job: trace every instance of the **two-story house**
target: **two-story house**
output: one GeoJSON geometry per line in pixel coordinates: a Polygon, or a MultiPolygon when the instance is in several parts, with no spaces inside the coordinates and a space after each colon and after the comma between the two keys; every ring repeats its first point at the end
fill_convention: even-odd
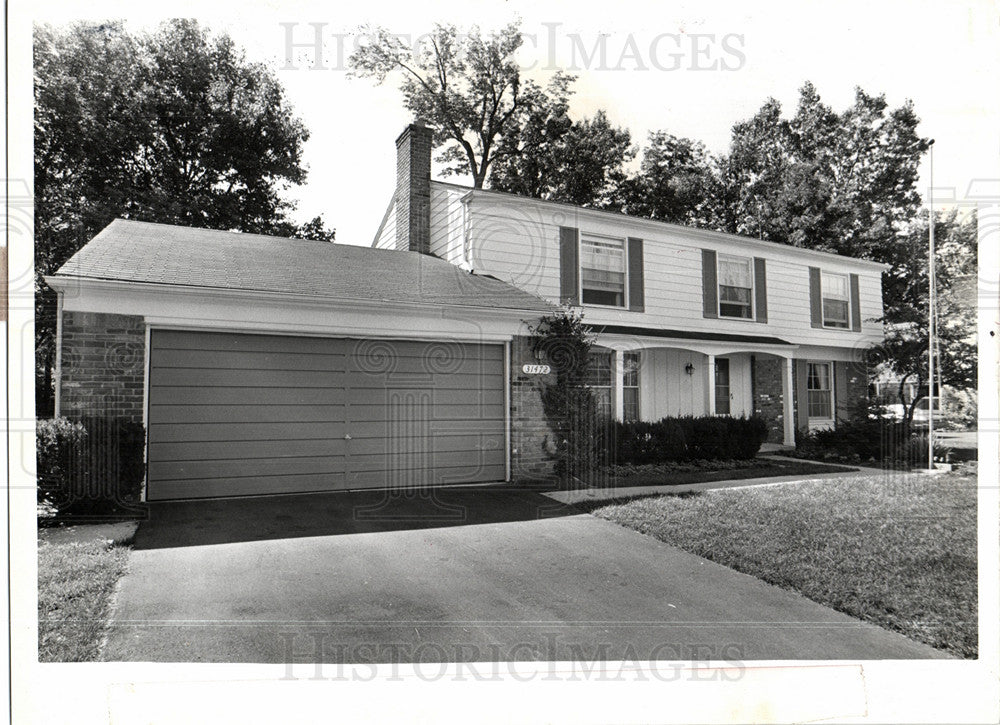
{"type": "Polygon", "coordinates": [[[866,392],[866,372],[860,352],[882,340],[881,263],[732,235],[435,181],[430,178],[430,131],[413,124],[397,139],[397,187],[373,243],[376,248],[422,250],[474,273],[490,275],[549,301],[581,307],[586,321],[599,332],[593,384],[615,418],[651,420],[680,415],[765,415],[772,427],[771,442],[794,445],[795,429],[833,427],[866,392]]]}
{"type": "Polygon", "coordinates": [[[599,335],[591,382],[612,416],[650,420],[684,414],[742,415],[758,411],[771,422],[773,443],[792,445],[796,428],[833,425],[866,390],[866,372],[854,362],[861,349],[881,339],[880,264],[614,214],[431,181],[431,134],[415,124],[398,137],[397,188],[371,248],[116,220],[46,280],[58,293],[56,413],[72,418],[125,418],[144,423],[147,431],[145,497],[156,500],[370,488],[416,487],[521,480],[550,472],[552,436],[539,395],[545,381],[529,344],[528,327],[561,303],[578,304],[599,335]]]}

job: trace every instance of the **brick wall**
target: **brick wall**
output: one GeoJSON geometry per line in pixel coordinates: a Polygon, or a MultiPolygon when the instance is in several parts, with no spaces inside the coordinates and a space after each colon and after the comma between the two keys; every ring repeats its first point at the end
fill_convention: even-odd
{"type": "Polygon", "coordinates": [[[868,399],[868,388],[869,374],[866,365],[860,361],[838,362],[834,364],[839,368],[843,367],[843,371],[838,377],[838,381],[845,383],[842,388],[837,389],[837,420],[847,420],[856,412],[859,401],[868,399]]]}
{"type": "Polygon", "coordinates": [[[753,401],[754,411],[766,421],[768,429],[767,443],[782,443],[784,438],[784,404],[782,378],[782,360],[775,357],[758,355],[753,357],[752,379],[753,383],[753,401]]]}
{"type": "Polygon", "coordinates": [[[145,365],[145,332],[142,317],[96,313],[64,312],[62,322],[60,402],[60,414],[69,418],[88,416],[107,416],[122,417],[138,422],[142,421],[145,365]]]}
{"type": "Polygon", "coordinates": [[[543,385],[554,380],[555,375],[527,375],[522,370],[523,364],[534,364],[538,362],[532,354],[529,338],[520,335],[511,342],[511,412],[511,477],[513,481],[522,481],[549,477],[553,475],[554,460],[551,456],[555,443],[553,434],[546,420],[542,405],[541,394],[543,385]]]}
{"type": "Polygon", "coordinates": [[[430,188],[432,141],[432,132],[426,126],[411,123],[397,139],[396,241],[396,249],[430,253],[430,188]]]}

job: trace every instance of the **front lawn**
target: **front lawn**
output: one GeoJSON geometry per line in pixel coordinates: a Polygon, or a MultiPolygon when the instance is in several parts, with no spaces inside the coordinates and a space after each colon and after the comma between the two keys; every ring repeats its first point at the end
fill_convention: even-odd
{"type": "Polygon", "coordinates": [[[120,542],[95,541],[86,543],[38,543],[38,634],[39,662],[96,661],[109,618],[111,598],[117,582],[125,571],[130,549],[120,542]]]}
{"type": "Polygon", "coordinates": [[[864,475],[798,484],[731,490],[720,490],[683,496],[660,496],[595,506],[592,513],[698,555],[801,594],[823,604],[965,658],[977,657],[977,586],[976,479],[974,474],[925,475],[890,473],[882,475],[864,475]]]}
{"type": "Polygon", "coordinates": [[[612,466],[598,472],[590,483],[594,486],[617,488],[635,486],[662,485],[666,486],[721,481],[796,475],[808,476],[816,474],[857,471],[855,468],[806,462],[788,458],[784,460],[766,459],[677,462],[654,464],[612,466]]]}

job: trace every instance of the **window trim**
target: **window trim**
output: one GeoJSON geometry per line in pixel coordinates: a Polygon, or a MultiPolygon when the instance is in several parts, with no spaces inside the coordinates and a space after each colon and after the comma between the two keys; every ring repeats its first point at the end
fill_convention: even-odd
{"type": "MultiPolygon", "coordinates": [[[[852,310],[851,277],[849,273],[831,272],[821,269],[820,272],[820,286],[819,291],[821,320],[823,329],[846,331],[852,331],[852,310]],[[824,304],[826,298],[823,291],[823,279],[828,276],[844,278],[845,282],[847,308],[846,325],[842,325],[828,324],[824,304]]],[[[832,297],[828,299],[839,301],[846,301],[832,297]]]]}
{"type": "Polygon", "coordinates": [[[807,420],[810,427],[815,424],[819,425],[834,424],[836,417],[836,393],[835,368],[834,361],[830,360],[807,360],[806,381],[806,387],[807,397],[806,406],[807,420]],[[813,392],[809,387],[808,365],[823,365],[827,367],[829,373],[830,417],[815,417],[809,414],[809,406],[808,393],[813,392]]]}
{"type": "Polygon", "coordinates": [[[585,232],[580,229],[579,234],[577,259],[578,297],[581,306],[618,310],[626,310],[630,309],[631,300],[629,298],[630,284],[628,239],[624,237],[620,238],[614,236],[585,232]],[[583,282],[583,259],[582,248],[586,237],[595,241],[618,242],[622,244],[624,276],[623,305],[610,305],[585,302],[583,298],[584,287],[583,282]]]}
{"type": "Polygon", "coordinates": [[[756,278],[754,258],[731,254],[716,252],[716,308],[719,319],[752,322],[756,321],[756,278]],[[723,314],[722,309],[723,304],[734,304],[723,302],[721,290],[723,286],[721,282],[720,265],[723,260],[746,262],[749,273],[750,284],[749,307],[750,317],[739,317],[723,314]]]}

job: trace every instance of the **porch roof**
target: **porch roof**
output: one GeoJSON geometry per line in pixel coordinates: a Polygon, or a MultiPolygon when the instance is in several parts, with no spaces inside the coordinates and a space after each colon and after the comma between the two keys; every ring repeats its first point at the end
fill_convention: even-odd
{"type": "Polygon", "coordinates": [[[599,334],[630,335],[699,341],[743,343],[796,347],[794,344],[776,337],[694,331],[621,325],[593,325],[594,330],[599,334]]]}

